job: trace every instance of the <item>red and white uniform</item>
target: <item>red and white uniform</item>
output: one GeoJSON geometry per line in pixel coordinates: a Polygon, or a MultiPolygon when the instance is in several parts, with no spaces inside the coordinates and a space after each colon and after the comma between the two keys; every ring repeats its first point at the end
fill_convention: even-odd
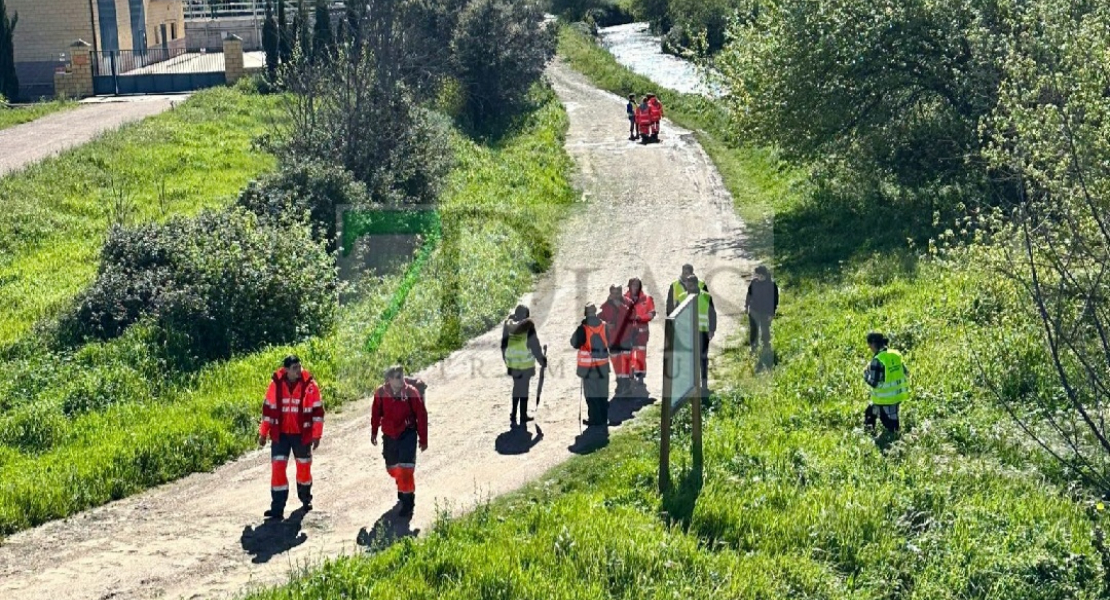
{"type": "Polygon", "coordinates": [[[644,377],[646,373],[646,350],[650,335],[649,328],[649,322],[653,320],[655,311],[655,305],[652,297],[641,291],[637,298],[633,298],[630,292],[625,294],[625,301],[631,306],[631,336],[632,346],[629,360],[630,370],[632,377],[644,377]]]}
{"type": "Polygon", "coordinates": [[[621,381],[628,381],[630,377],[630,358],[633,342],[632,307],[623,296],[618,301],[608,300],[603,304],[599,312],[599,316],[606,324],[607,338],[610,350],[610,360],[619,385],[621,381]]]}
{"type": "MultiPolygon", "coordinates": [[[[293,438],[302,445],[308,445],[322,437],[324,409],[319,388],[309,371],[302,369],[300,379],[290,382],[286,376],[287,370],[283,368],[274,373],[263,404],[263,416],[259,430],[260,437],[269,437],[275,445],[281,442],[281,437],[293,438]]],[[[287,466],[289,455],[283,451],[272,453],[272,473],[271,482],[272,492],[288,491],[287,466]]],[[[310,452],[307,457],[297,457],[296,462],[296,480],[299,485],[307,486],[312,484],[311,468],[312,460],[310,452]]]]}

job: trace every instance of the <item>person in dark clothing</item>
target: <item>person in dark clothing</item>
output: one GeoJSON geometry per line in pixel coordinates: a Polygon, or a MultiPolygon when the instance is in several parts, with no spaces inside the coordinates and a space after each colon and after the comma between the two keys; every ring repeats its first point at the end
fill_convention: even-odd
{"type": "Polygon", "coordinates": [[[518,305],[513,314],[508,317],[503,325],[501,344],[501,351],[508,373],[513,379],[511,422],[512,426],[516,426],[519,412],[521,426],[533,420],[528,414],[528,403],[531,378],[536,374],[536,362],[542,367],[546,367],[547,361],[537,334],[535,325],[526,306],[518,305]]]}
{"type": "Polygon", "coordinates": [[[770,273],[766,266],[760,265],[755,270],[755,276],[749,285],[745,302],[745,311],[748,315],[749,321],[749,342],[751,353],[755,352],[759,342],[766,349],[771,349],[771,322],[776,314],[779,301],[779,292],[777,284],[772,280],[770,273]]]}
{"type": "Polygon", "coordinates": [[[578,350],[577,359],[577,374],[583,381],[584,394],[588,408],[588,418],[582,423],[591,427],[609,425],[608,415],[609,395],[609,353],[606,328],[606,323],[597,316],[597,307],[591,303],[585,306],[584,318],[570,339],[571,346],[578,350]]]}
{"type": "Polygon", "coordinates": [[[628,98],[628,102],[626,106],[626,111],[630,126],[630,132],[629,141],[636,141],[639,137],[637,130],[637,117],[636,113],[637,109],[637,105],[634,94],[630,94],[628,98]]]}

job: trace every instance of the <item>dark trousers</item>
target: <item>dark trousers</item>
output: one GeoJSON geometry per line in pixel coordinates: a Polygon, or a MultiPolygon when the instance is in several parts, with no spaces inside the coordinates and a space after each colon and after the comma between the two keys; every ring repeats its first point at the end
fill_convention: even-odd
{"type": "Polygon", "coordinates": [[[630,137],[638,137],[637,131],[637,127],[636,123],[635,118],[630,116],[629,118],[630,128],[630,137]]]}
{"type": "Polygon", "coordinates": [[[709,350],[710,341],[708,332],[701,332],[701,388],[703,391],[703,397],[707,396],[708,384],[709,350]]]}
{"type": "Polygon", "coordinates": [[[588,412],[587,422],[591,426],[604,426],[608,424],[609,393],[609,375],[608,370],[591,369],[582,377],[588,412]]]}
{"type": "Polygon", "coordinates": [[[869,404],[865,412],[864,419],[864,426],[869,429],[874,428],[877,419],[881,422],[885,429],[891,432],[896,432],[900,430],[899,408],[899,404],[887,405],[881,405],[869,404]]]}
{"type": "Polygon", "coordinates": [[[303,443],[301,435],[282,433],[277,439],[272,441],[271,446],[272,479],[271,490],[271,509],[279,513],[283,511],[288,499],[289,494],[286,470],[290,452],[297,463],[297,486],[298,497],[303,504],[311,503],[311,467],[312,449],[310,444],[303,443]]]}
{"type": "Polygon", "coordinates": [[[513,378],[512,403],[511,416],[515,419],[519,413],[522,422],[528,418],[528,403],[532,374],[531,370],[526,371],[510,370],[510,374],[513,378]]]}
{"type": "Polygon", "coordinates": [[[415,427],[405,430],[397,439],[384,434],[382,449],[387,472],[394,478],[399,494],[413,494],[415,490],[415,482],[414,477],[418,440],[418,435],[415,427]]]}
{"type": "Polygon", "coordinates": [[[749,311],[748,317],[749,321],[749,343],[750,347],[753,352],[757,349],[759,342],[765,347],[770,347],[771,343],[771,315],[754,311],[749,311]]]}

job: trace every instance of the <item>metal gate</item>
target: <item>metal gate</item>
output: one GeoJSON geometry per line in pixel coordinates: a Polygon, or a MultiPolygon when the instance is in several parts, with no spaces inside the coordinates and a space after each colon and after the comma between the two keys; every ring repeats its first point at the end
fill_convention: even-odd
{"type": "Polygon", "coordinates": [[[91,53],[94,91],[97,95],[147,94],[185,92],[226,84],[225,64],[222,50],[212,51],[205,50],[190,52],[183,48],[151,48],[143,51],[107,51],[91,53]]]}

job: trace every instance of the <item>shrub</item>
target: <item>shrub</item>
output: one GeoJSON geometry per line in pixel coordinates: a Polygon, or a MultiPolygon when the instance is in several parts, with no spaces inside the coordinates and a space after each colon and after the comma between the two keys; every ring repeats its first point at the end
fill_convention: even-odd
{"type": "Polygon", "coordinates": [[[452,44],[456,76],[464,89],[467,118],[476,126],[487,126],[522,106],[533,83],[539,80],[548,60],[554,55],[556,29],[543,27],[543,12],[532,2],[509,3],[504,0],[474,0],[462,14],[452,44]]]}
{"type": "Polygon", "coordinates": [[[256,214],[265,222],[280,224],[290,219],[307,218],[311,225],[314,238],[326,242],[329,251],[334,251],[336,243],[338,208],[344,205],[364,205],[369,201],[365,186],[354,179],[353,175],[342,167],[308,160],[304,161],[287,161],[280,171],[250,183],[241,193],[237,201],[240,206],[256,214]]]}
{"type": "Polygon", "coordinates": [[[206,211],[194,218],[176,218],[162,224],[146,224],[132,228],[114,227],[101,252],[102,265],[96,281],[80,295],[73,309],[62,317],[58,332],[63,342],[74,343],[115,338],[141,319],[149,317],[163,334],[162,343],[173,350],[172,360],[184,367],[273,344],[287,344],[325,330],[331,323],[335,304],[336,274],[324,247],[312,239],[308,226],[290,224],[280,228],[260,224],[255,215],[239,210],[228,212],[206,211]]]}

